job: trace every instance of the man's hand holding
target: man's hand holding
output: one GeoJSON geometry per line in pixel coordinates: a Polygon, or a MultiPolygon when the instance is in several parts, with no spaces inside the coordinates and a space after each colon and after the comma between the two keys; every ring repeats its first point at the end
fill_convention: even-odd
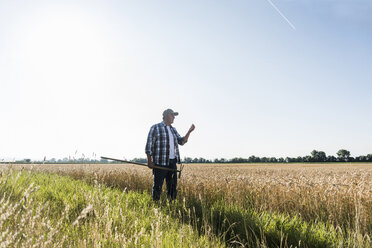
{"type": "Polygon", "coordinates": [[[146,156],[147,154],[147,162],[148,160],[147,165],[149,168],[153,168],[155,164],[154,165],[153,159],[151,155],[147,153],[146,156]]]}
{"type": "Polygon", "coordinates": [[[192,124],[188,132],[188,133],[192,133],[190,132],[194,131],[195,127],[195,126],[196,125],[192,124]]]}
{"type": "Polygon", "coordinates": [[[150,160],[149,160],[147,164],[147,165],[149,168],[153,168],[155,164],[150,160]]]}
{"type": "Polygon", "coordinates": [[[195,128],[195,126],[196,125],[192,124],[189,130],[185,136],[184,139],[184,143],[186,143],[187,142],[189,137],[192,131],[193,132],[195,128]]]}

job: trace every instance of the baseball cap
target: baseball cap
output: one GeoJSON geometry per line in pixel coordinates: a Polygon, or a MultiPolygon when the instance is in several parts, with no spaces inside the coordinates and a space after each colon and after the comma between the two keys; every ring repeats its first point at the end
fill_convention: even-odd
{"type": "Polygon", "coordinates": [[[176,112],[175,112],[171,109],[166,109],[163,113],[163,117],[169,114],[174,114],[172,115],[176,116],[180,113],[176,112]]]}

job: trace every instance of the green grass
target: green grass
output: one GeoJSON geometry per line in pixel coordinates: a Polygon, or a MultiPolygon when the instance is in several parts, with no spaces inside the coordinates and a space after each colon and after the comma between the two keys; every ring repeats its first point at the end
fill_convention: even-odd
{"type": "Polygon", "coordinates": [[[2,233],[0,244],[8,246],[29,246],[33,245],[51,247],[95,246],[112,247],[218,247],[231,246],[266,247],[371,247],[370,241],[355,234],[346,235],[343,231],[323,222],[317,221],[310,223],[295,215],[265,212],[228,203],[221,199],[209,202],[195,197],[172,202],[163,199],[157,203],[153,202],[149,193],[143,190],[139,192],[122,190],[102,185],[93,180],[84,181],[61,175],[32,172],[3,173],[0,183],[0,228],[2,233]]]}
{"type": "Polygon", "coordinates": [[[7,246],[25,246],[34,245],[38,247],[45,244],[50,247],[65,246],[74,247],[79,246],[130,247],[142,246],[147,247],[206,247],[219,247],[223,246],[219,241],[211,236],[200,235],[192,226],[183,223],[163,213],[159,206],[154,203],[149,195],[132,192],[125,193],[119,190],[100,186],[94,186],[78,180],[74,180],[66,176],[25,172],[2,176],[0,187],[2,204],[1,211],[1,230],[3,234],[0,243],[7,246]]]}

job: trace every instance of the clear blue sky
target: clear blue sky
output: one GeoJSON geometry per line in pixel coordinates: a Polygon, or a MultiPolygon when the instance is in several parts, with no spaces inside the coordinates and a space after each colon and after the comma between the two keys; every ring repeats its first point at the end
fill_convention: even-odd
{"type": "Polygon", "coordinates": [[[181,156],[212,158],[247,157],[251,155],[284,157],[308,155],[314,149],[325,151],[330,156],[342,148],[350,150],[352,157],[372,153],[372,0],[339,1],[323,0],[271,0],[278,10],[267,0],[223,1],[9,1],[0,1],[0,138],[0,158],[60,158],[83,154],[87,157],[106,155],[121,158],[145,157],[144,148],[150,126],[161,121],[162,111],[168,107],[180,112],[173,125],[184,135],[192,123],[197,126],[188,143],[181,150],[181,156]]]}

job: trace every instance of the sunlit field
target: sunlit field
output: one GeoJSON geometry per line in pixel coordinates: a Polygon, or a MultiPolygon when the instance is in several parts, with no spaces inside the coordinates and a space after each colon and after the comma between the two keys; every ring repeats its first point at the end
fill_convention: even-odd
{"type": "Polygon", "coordinates": [[[371,247],[372,219],[372,164],[343,164],[186,164],[178,186],[179,192],[176,202],[168,202],[163,191],[163,197],[159,203],[151,202],[152,171],[145,167],[123,164],[47,164],[1,165],[1,187],[2,243],[12,240],[12,245],[44,244],[48,247],[57,246],[120,246],[124,243],[128,246],[162,247],[167,246],[222,247],[226,246],[271,247],[371,247]],[[22,236],[9,223],[24,223],[26,219],[41,230],[22,236]],[[29,202],[19,211],[24,199],[33,199],[34,205],[29,202]],[[37,210],[43,205],[48,206],[43,210],[37,210]],[[58,229],[58,234],[53,234],[58,229]]]}

